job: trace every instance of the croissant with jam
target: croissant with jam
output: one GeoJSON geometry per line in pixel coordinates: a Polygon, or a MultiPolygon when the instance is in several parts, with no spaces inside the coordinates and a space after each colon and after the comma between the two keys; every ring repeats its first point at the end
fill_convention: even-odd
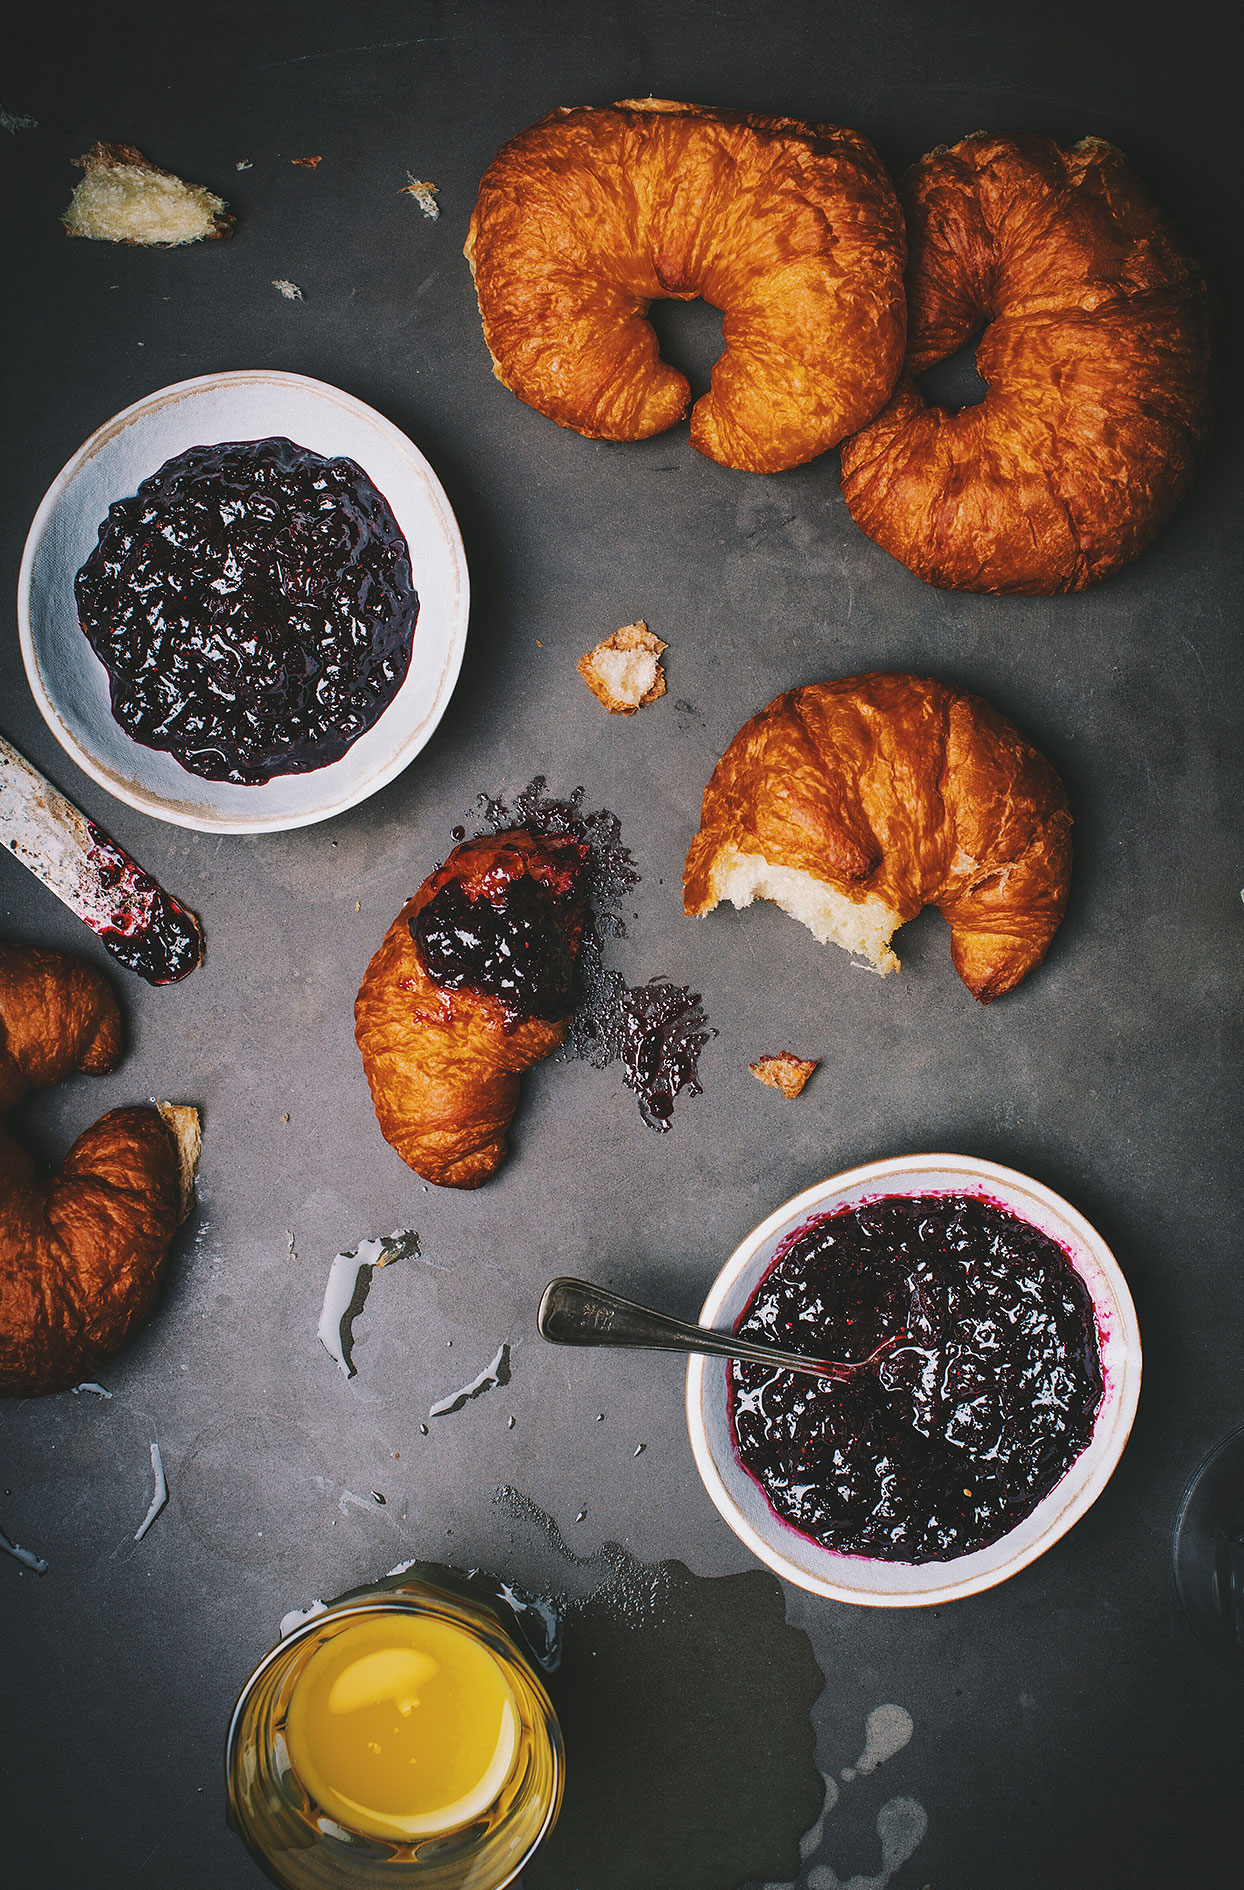
{"type": "Polygon", "coordinates": [[[506,1156],[508,1128],[517,1107],[521,1073],[546,1057],[564,1040],[574,1008],[574,979],[585,913],[582,878],[589,847],[575,838],[540,838],[518,828],[464,843],[423,884],[397,915],[369,965],[355,1004],[356,1034],[381,1131],[402,1159],[424,1179],[446,1187],[475,1188],[488,1179],[506,1156]]]}
{"type": "Polygon", "coordinates": [[[76,1140],[56,1177],[40,1179],[31,1156],[3,1130],[4,1119],[30,1090],[58,1083],[77,1071],[99,1075],[113,1068],[121,1053],[121,1016],[108,983],[95,968],[69,954],[0,944],[0,1395],[22,1396],[64,1389],[88,1374],[120,1347],[153,1307],[172,1236],[188,1211],[199,1148],[198,1114],[192,1108],[169,1105],[112,1109],[76,1140]]]}
{"type": "Polygon", "coordinates": [[[684,873],[684,909],[703,914],[726,898],[741,909],[757,897],[773,901],[810,928],[821,942],[837,942],[884,974],[900,968],[889,942],[895,930],[929,904],[937,906],[950,925],[952,959],[965,985],[982,1002],[1008,992],[1042,961],[1066,908],[1071,866],[1071,817],[1061,781],[1049,763],[984,700],[928,678],[875,672],[797,689],[780,696],[741,728],[720,759],[703,797],[701,829],[691,844],[684,873]]]}

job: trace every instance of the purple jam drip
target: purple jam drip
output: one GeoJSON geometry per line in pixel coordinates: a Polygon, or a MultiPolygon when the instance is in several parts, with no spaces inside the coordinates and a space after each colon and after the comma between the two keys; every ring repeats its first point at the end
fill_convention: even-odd
{"type": "Polygon", "coordinates": [[[530,1018],[553,1021],[569,1018],[575,1004],[575,964],[581,932],[582,897],[578,889],[587,849],[573,839],[549,842],[549,855],[558,885],[521,870],[503,884],[471,898],[460,880],[450,879],[410,921],[410,930],[429,978],[446,990],[468,989],[499,1000],[509,1029],[530,1018]]]}
{"type": "Polygon", "coordinates": [[[778,1516],[828,1549],[907,1563],[951,1560],[993,1544],[1031,1513],[1088,1445],[1103,1391],[1094,1306],[1086,1285],[1057,1242],[995,1203],[961,1195],[894,1196],[812,1219],[787,1240],[747,1306],[737,1330],[807,1355],[858,1361],[895,1334],[898,1341],[876,1365],[836,1384],[735,1362],[730,1367],[730,1415],[738,1455],[778,1516]]]}
{"type": "Polygon", "coordinates": [[[658,1132],[668,1132],[675,1097],[684,1089],[693,1096],[703,1093],[698,1077],[698,1056],[714,1032],[707,1024],[699,994],[656,978],[645,985],[625,989],[621,999],[622,1052],[626,1084],[635,1092],[644,1121],[658,1132]]]}
{"type": "Polygon", "coordinates": [[[386,500],[354,460],[322,458],[285,438],[195,447],[165,463],[132,497],[114,503],[75,585],[80,625],[109,674],[113,717],[134,740],[171,754],[199,777],[253,785],[279,775],[312,771],[338,760],[387,708],[408,674],[418,608],[406,542],[386,500]]]}

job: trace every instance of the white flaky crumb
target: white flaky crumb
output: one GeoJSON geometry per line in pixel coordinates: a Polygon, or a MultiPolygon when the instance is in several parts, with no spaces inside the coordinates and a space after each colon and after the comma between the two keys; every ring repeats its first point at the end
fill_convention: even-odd
{"type": "Polygon", "coordinates": [[[300,301],[304,299],[303,292],[297,284],[288,279],[272,279],[272,286],[286,299],[292,301],[300,301]]]}
{"type": "Polygon", "coordinates": [[[44,1559],[15,1541],[0,1528],[0,1551],[12,1557],[22,1567],[40,1575],[47,1573],[49,1564],[44,1559]]]}
{"type": "Polygon", "coordinates": [[[509,1343],[503,1343],[487,1367],[465,1385],[435,1402],[428,1409],[429,1418],[455,1413],[467,1403],[493,1387],[504,1386],[510,1382],[509,1343]]]}
{"type": "Polygon", "coordinates": [[[248,159],[236,161],[235,170],[239,172],[243,172],[253,168],[253,161],[248,159]]]}
{"type": "Polygon", "coordinates": [[[438,220],[441,212],[435,198],[439,187],[432,182],[418,180],[411,173],[407,172],[408,183],[401,187],[398,194],[409,194],[418,205],[424,216],[432,220],[438,220]]]}
{"type": "Polygon", "coordinates": [[[631,714],[665,694],[666,685],[659,659],[667,645],[651,633],[641,620],[620,628],[581,658],[576,667],[589,688],[612,714],[631,714]]]}
{"type": "Polygon", "coordinates": [[[183,180],[151,164],[140,152],[130,146],[97,143],[79,162],[85,173],[61,219],[69,236],[131,245],[172,247],[229,235],[234,225],[224,200],[205,188],[183,180]]]}

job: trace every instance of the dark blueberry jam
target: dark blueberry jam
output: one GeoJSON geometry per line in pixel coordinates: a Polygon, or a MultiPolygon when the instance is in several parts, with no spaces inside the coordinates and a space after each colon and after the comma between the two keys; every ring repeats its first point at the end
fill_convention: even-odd
{"type": "Polygon", "coordinates": [[[505,850],[474,892],[453,876],[410,921],[410,930],[429,978],[446,990],[466,989],[498,999],[510,1028],[527,1019],[567,1020],[575,1005],[575,970],[583,923],[583,898],[580,885],[588,848],[573,838],[549,841],[536,853],[505,850]]]}
{"type": "Polygon", "coordinates": [[[894,1196],[814,1219],[788,1239],[751,1300],[737,1329],[813,1356],[861,1360],[894,1334],[898,1340],[877,1365],[837,1384],[733,1362],[729,1406],[738,1455],[780,1517],[832,1550],[909,1563],[949,1560],[991,1545],[1032,1512],[1088,1444],[1103,1388],[1093,1303],[1085,1284],[1055,1241],[993,1202],[959,1195],[894,1196]]]}
{"type": "Polygon", "coordinates": [[[707,1025],[699,994],[656,978],[645,985],[626,988],[621,1000],[622,1053],[627,1085],[635,1092],[644,1121],[659,1133],[669,1130],[675,1097],[684,1089],[693,1096],[703,1093],[698,1077],[698,1057],[714,1031],[707,1025]]]}
{"type": "Polygon", "coordinates": [[[323,458],[282,437],[193,448],[166,463],[129,498],[114,503],[75,585],[80,625],[109,674],[113,715],[130,737],[168,753],[200,777],[252,785],[276,775],[312,771],[337,760],[377,721],[407,677],[418,610],[406,541],[384,497],[354,460],[323,458]]]}
{"type": "Polygon", "coordinates": [[[511,804],[481,795],[478,803],[490,831],[497,836],[516,823],[545,840],[577,839],[588,854],[581,883],[584,900],[582,933],[576,961],[575,1004],[563,1052],[602,1070],[621,1058],[627,1085],[635,1092],[645,1124],[661,1134],[670,1128],[674,1099],[682,1092],[699,1095],[698,1056],[715,1031],[709,1027],[698,994],[659,978],[632,988],[604,959],[605,938],[626,937],[626,927],[618,907],[640,880],[616,815],[607,809],[585,812],[582,785],[565,801],[545,794],[546,778],[538,775],[511,804]]]}
{"type": "Polygon", "coordinates": [[[88,861],[95,882],[91,913],[83,915],[115,959],[151,984],[158,985],[179,981],[201,964],[204,938],[197,918],[168,893],[92,821],[86,822],[93,842],[88,861]]]}

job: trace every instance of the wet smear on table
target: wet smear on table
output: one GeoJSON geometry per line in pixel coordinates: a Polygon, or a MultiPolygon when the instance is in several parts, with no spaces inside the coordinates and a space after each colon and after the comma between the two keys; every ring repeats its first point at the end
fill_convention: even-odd
{"type": "MultiPolygon", "coordinates": [[[[764,1883],[759,1890],[798,1890],[801,1883],[809,1890],[886,1890],[896,1872],[910,1859],[928,1831],[928,1818],[922,1805],[914,1798],[903,1796],[887,1799],[876,1813],[875,1828],[881,1851],[879,1872],[867,1875],[856,1873],[844,1881],[823,1855],[828,1846],[829,1820],[841,1797],[840,1788],[831,1772],[823,1774],[824,1798],[819,1817],[800,1839],[799,1853],[803,1871],[797,1881],[764,1883]]],[[[915,1726],[907,1709],[892,1703],[882,1703],[867,1715],[864,1750],[853,1767],[842,1768],[840,1776],[846,1786],[869,1777],[910,1742],[915,1726]]]]}
{"type": "Polygon", "coordinates": [[[497,1505],[517,1523],[537,1531],[561,1568],[562,1661],[547,1682],[571,1758],[562,1812],[554,1832],[522,1874],[523,1890],[731,1890],[745,1882],[795,1876],[800,1868],[799,1840],[821,1808],[825,1784],[814,1763],[810,1713],[825,1684],[806,1634],[787,1623],[781,1585],[765,1571],[713,1578],[696,1577],[679,1561],[644,1564],[613,1542],[588,1557],[571,1552],[557,1524],[515,1489],[498,1491],[497,1505]]]}
{"type": "Polygon", "coordinates": [[[30,1570],[43,1563],[58,1573],[79,1576],[115,1561],[127,1561],[168,1502],[168,1484],[151,1416],[93,1380],[61,1394],[13,1402],[5,1415],[6,1435],[14,1458],[41,1464],[38,1482],[6,1492],[0,1521],[12,1547],[4,1552],[30,1570]]]}
{"type": "Polygon", "coordinates": [[[435,1402],[429,1408],[428,1417],[438,1417],[455,1413],[490,1389],[507,1385],[511,1382],[510,1345],[504,1342],[498,1349],[490,1364],[465,1385],[435,1402]]]}

